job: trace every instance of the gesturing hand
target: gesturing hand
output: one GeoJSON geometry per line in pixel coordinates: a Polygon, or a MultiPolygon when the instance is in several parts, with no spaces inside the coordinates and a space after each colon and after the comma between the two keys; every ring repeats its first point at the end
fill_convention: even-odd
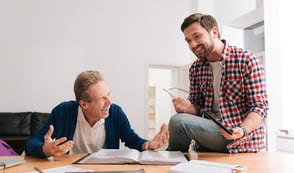
{"type": "Polygon", "coordinates": [[[52,139],[51,137],[53,133],[54,129],[53,125],[50,125],[49,129],[45,136],[44,137],[44,144],[42,148],[42,149],[44,153],[47,157],[54,156],[59,156],[63,155],[69,151],[73,146],[74,142],[70,140],[66,142],[64,142],[68,139],[65,137],[63,137],[56,140],[52,139]]]}
{"type": "Polygon", "coordinates": [[[164,123],[161,127],[160,132],[156,135],[154,137],[150,142],[149,140],[149,145],[147,149],[149,149],[153,150],[161,147],[167,144],[169,139],[169,136],[168,125],[164,123]]]}

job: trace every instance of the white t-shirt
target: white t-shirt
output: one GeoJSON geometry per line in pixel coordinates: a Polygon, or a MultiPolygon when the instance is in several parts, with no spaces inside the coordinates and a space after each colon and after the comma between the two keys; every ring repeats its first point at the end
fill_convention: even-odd
{"type": "Polygon", "coordinates": [[[101,119],[95,123],[96,124],[92,127],[91,127],[86,120],[82,111],[81,107],[79,106],[78,110],[78,114],[76,127],[73,138],[74,144],[73,148],[70,151],[70,153],[91,153],[96,152],[104,147],[106,135],[105,128],[105,119],[101,119]]]}
{"type": "Polygon", "coordinates": [[[219,61],[215,61],[217,62],[210,62],[210,65],[212,69],[213,73],[213,81],[214,95],[214,99],[212,107],[212,112],[211,112],[216,119],[220,119],[219,101],[220,85],[222,69],[222,67],[219,61]]]}

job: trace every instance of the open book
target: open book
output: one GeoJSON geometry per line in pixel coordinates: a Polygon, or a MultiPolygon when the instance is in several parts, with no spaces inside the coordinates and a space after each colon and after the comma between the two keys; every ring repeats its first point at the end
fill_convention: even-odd
{"type": "Polygon", "coordinates": [[[143,151],[141,152],[137,150],[133,149],[102,149],[97,152],[93,153],[92,153],[74,162],[74,163],[79,164],[173,164],[171,165],[176,164],[183,162],[187,162],[187,160],[183,153],[179,151],[143,151]]]}

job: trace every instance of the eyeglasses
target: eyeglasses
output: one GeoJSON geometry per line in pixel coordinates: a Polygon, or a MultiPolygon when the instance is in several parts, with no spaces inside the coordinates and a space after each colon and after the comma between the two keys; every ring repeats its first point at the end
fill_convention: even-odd
{"type": "MultiPolygon", "coordinates": [[[[172,98],[176,98],[177,97],[173,94],[172,94],[171,90],[176,90],[187,93],[188,94],[190,93],[186,90],[179,88],[174,87],[172,88],[167,89],[163,88],[163,90],[169,94],[172,98]]],[[[188,95],[187,100],[189,97],[188,95]]]]}

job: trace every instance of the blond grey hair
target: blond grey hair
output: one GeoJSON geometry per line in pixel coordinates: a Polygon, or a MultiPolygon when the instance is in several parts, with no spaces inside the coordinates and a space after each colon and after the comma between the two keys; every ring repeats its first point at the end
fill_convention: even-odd
{"type": "Polygon", "coordinates": [[[81,72],[77,77],[74,84],[74,91],[76,99],[78,102],[81,100],[88,102],[91,102],[92,99],[90,93],[89,95],[88,88],[89,86],[94,84],[98,81],[104,80],[103,77],[102,73],[101,73],[97,71],[83,71],[85,72],[81,72]]]}

